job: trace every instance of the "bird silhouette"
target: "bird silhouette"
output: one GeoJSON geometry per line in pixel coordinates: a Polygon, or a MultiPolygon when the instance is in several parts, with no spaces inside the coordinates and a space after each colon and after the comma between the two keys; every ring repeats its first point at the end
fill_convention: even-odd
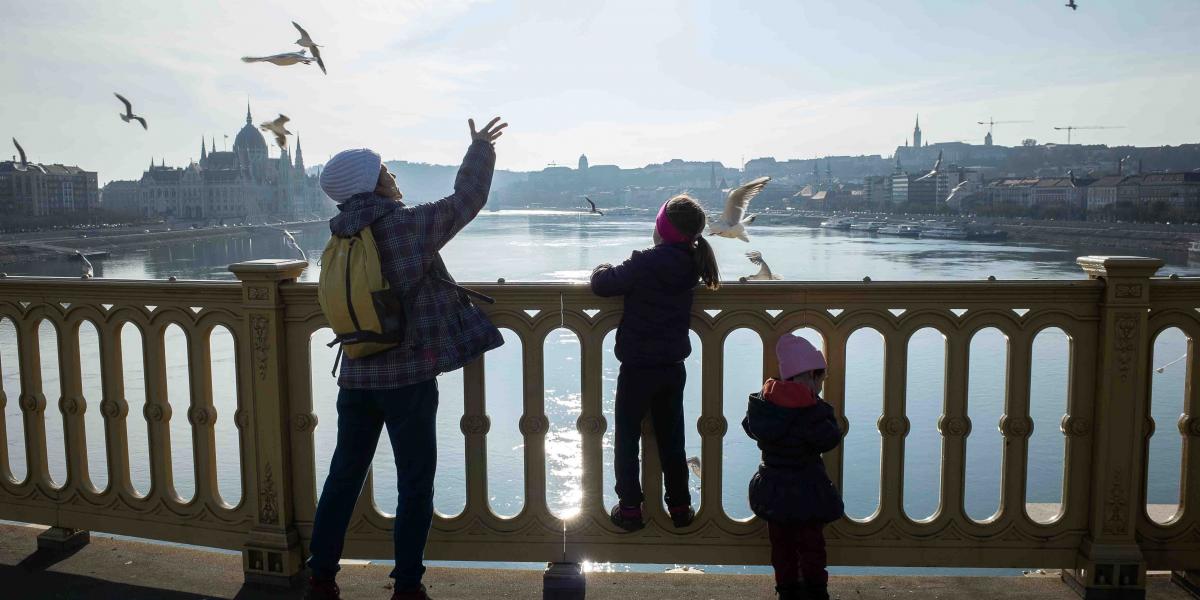
{"type": "Polygon", "coordinates": [[[14,164],[14,169],[23,172],[28,169],[28,164],[26,154],[21,146],[14,137],[12,141],[19,155],[19,162],[14,164]]]}
{"type": "Polygon", "coordinates": [[[745,217],[749,202],[762,191],[766,184],[770,181],[770,177],[765,176],[753,180],[731,191],[726,200],[725,208],[718,219],[710,223],[709,227],[710,231],[709,235],[739,239],[749,243],[745,230],[745,225],[752,223],[756,216],[745,217]]]}
{"type": "Polygon", "coordinates": [[[140,123],[144,130],[148,130],[148,126],[146,120],[142,117],[133,114],[130,101],[117,92],[113,94],[124,104],[125,112],[119,115],[122,120],[127,123],[131,121],[136,121],[140,123]]]}
{"type": "Polygon", "coordinates": [[[948,205],[949,204],[955,201],[961,201],[967,194],[966,188],[968,187],[969,183],[968,181],[962,181],[955,186],[948,195],[945,201],[948,205]]]}
{"type": "Polygon", "coordinates": [[[590,206],[590,212],[598,215],[603,216],[603,212],[598,210],[595,204],[589,197],[585,196],[585,200],[587,201],[590,206]]]}
{"type": "Polygon", "coordinates": [[[293,20],[292,23],[302,36],[295,43],[300,46],[309,50],[316,61],[323,74],[327,74],[326,68],[324,64],[319,50],[320,46],[313,41],[307,31],[293,20]]]}
{"type": "Polygon", "coordinates": [[[268,62],[280,66],[291,66],[299,63],[310,64],[314,61],[314,58],[308,56],[304,49],[297,52],[284,53],[261,57],[254,57],[244,56],[241,60],[246,63],[261,62],[268,62]]]}
{"type": "Polygon", "coordinates": [[[745,280],[782,280],[782,276],[774,273],[762,257],[761,252],[757,251],[752,251],[745,254],[751,263],[760,267],[759,272],[753,275],[747,276],[745,280]]]}
{"type": "Polygon", "coordinates": [[[942,151],[939,151],[938,157],[931,171],[928,173],[916,179],[915,181],[922,181],[931,179],[935,177],[940,173],[943,157],[942,151]]]}
{"type": "Polygon", "coordinates": [[[1076,0],[1068,0],[1068,2],[1065,6],[1070,8],[1073,10],[1077,10],[1078,7],[1076,3],[1076,0]]]}
{"type": "Polygon", "coordinates": [[[94,272],[93,266],[86,256],[76,249],[75,254],[79,257],[82,262],[82,268],[81,279],[89,279],[93,278],[94,272]]]}
{"type": "Polygon", "coordinates": [[[285,126],[290,119],[281,113],[275,120],[262,123],[259,126],[261,130],[270,132],[274,134],[276,143],[280,148],[284,148],[287,144],[286,135],[292,135],[292,132],[288,131],[285,126]]]}

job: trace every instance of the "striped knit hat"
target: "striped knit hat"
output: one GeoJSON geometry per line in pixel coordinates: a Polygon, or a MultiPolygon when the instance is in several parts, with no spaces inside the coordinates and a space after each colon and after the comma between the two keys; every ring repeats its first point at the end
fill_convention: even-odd
{"type": "Polygon", "coordinates": [[[355,195],[375,190],[379,179],[381,158],[379,154],[369,149],[362,148],[342,151],[331,158],[321,171],[320,184],[324,192],[335,202],[341,203],[355,195]]]}

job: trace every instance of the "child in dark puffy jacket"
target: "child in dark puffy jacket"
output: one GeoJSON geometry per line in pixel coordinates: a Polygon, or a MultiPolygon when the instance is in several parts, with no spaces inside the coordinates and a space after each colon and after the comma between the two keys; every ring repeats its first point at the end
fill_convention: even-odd
{"type": "Polygon", "coordinates": [[[707,221],[704,211],[694,199],[682,194],[665,202],[656,217],[653,248],[634,252],[630,258],[618,266],[602,264],[591,275],[591,291],[600,296],[624,296],[624,312],[616,334],[615,356],[621,362],[615,401],[614,464],[618,504],[612,507],[609,518],[619,527],[631,532],[644,527],[642,508],[644,498],[640,480],[639,448],[642,421],[648,412],[651,416],[662,466],[667,508],[675,527],[687,527],[694,517],[689,490],[684,440],[683,392],[687,375],[683,361],[691,352],[689,333],[694,290],[699,280],[711,289],[719,288],[719,275],[712,249],[702,236],[707,221]]]}
{"type": "Polygon", "coordinates": [[[750,505],[754,513],[768,523],[772,562],[780,600],[828,600],[825,541],[822,528],[843,516],[844,506],[839,493],[827,475],[821,455],[837,447],[843,437],[831,407],[819,397],[827,366],[823,355],[804,338],[790,334],[782,337],[776,347],[781,379],[768,379],[760,392],[750,395],[747,415],[741,424],[762,451],[762,461],[749,486],[750,505]]]}

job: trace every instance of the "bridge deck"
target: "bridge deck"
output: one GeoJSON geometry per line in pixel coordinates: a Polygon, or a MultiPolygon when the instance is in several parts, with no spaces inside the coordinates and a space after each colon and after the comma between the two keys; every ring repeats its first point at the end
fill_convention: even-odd
{"type": "MultiPolygon", "coordinates": [[[[27,599],[56,598],[188,600],[215,599],[258,600],[295,599],[298,592],[256,588],[243,588],[241,558],[239,554],[92,535],[91,544],[60,560],[35,553],[37,536],[44,528],[0,524],[0,583],[8,597],[27,599]]],[[[855,576],[834,577],[831,583],[831,597],[856,600],[881,600],[898,598],[1064,600],[1077,598],[1054,572],[1045,576],[1013,577],[909,577],[855,576]]],[[[774,598],[771,577],[764,575],[718,575],[589,573],[587,596],[590,600],[624,600],[646,598],[677,600],[721,598],[774,598]]],[[[528,570],[431,568],[425,579],[432,596],[438,600],[493,598],[532,599],[541,597],[541,572],[528,570]]],[[[386,598],[390,593],[386,565],[346,565],[339,579],[345,599],[386,598]]],[[[1187,600],[1188,596],[1163,576],[1151,575],[1146,596],[1150,600],[1187,600]]]]}

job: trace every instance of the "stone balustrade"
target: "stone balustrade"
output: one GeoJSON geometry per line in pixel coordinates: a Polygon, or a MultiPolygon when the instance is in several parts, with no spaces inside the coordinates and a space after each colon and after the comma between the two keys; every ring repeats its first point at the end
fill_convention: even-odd
{"type": "MultiPolygon", "coordinates": [[[[826,529],[831,563],[860,565],[1063,568],[1065,580],[1087,597],[1139,597],[1147,569],[1173,570],[1184,586],[1200,582],[1200,375],[1190,341],[1200,339],[1200,279],[1153,278],[1161,260],[1087,256],[1078,261],[1089,278],[1065,281],[734,283],[696,295],[692,326],[702,343],[701,413],[694,423],[703,445],[701,507],[693,526],[676,531],[661,508],[661,481],[652,444],[647,444],[644,472],[648,527],[630,535],[609,524],[603,500],[602,436],[612,424],[602,409],[603,342],[620,321],[620,299],[597,299],[584,284],[493,284],[472,286],[497,300],[486,308],[495,323],[520,337],[523,369],[524,507],[515,517],[501,518],[489,507],[487,445],[491,426],[485,382],[487,356],[463,369],[466,508],[454,517],[435,517],[427,558],[475,561],[542,561],[562,559],[564,526],[571,560],[761,565],[770,562],[764,522],[731,518],[722,507],[723,486],[746,484],[723,478],[723,437],[742,433],[724,417],[724,404],[745,399],[723,397],[724,339],[738,329],[754,330],[770,350],[779,336],[805,326],[821,334],[831,369],[825,392],[845,428],[847,339],[863,327],[878,331],[884,341],[883,408],[875,425],[882,437],[879,508],[864,520],[845,518],[826,529]],[[911,424],[906,412],[907,342],[914,332],[931,327],[945,336],[944,406],[938,425],[941,447],[939,508],[929,519],[911,520],[902,508],[904,481],[904,455],[911,424]],[[1061,425],[1066,450],[1062,502],[1052,520],[1032,517],[1025,491],[1029,466],[1031,349],[1035,335],[1048,328],[1061,329],[1071,340],[1067,402],[1061,425]],[[580,340],[582,511],[564,524],[546,503],[545,439],[549,425],[544,404],[544,339],[564,326],[580,340]],[[1149,414],[1152,344],[1158,332],[1176,327],[1188,337],[1185,411],[1177,423],[1183,449],[1179,506],[1166,521],[1152,519],[1145,508],[1149,435],[1156,426],[1149,414]],[[973,422],[967,403],[971,340],[977,331],[994,327],[1009,340],[1003,417],[996,423],[973,422]],[[979,522],[965,513],[966,438],[980,427],[997,427],[1003,436],[1000,506],[994,517],[979,522]]],[[[0,439],[0,518],[49,525],[62,530],[87,530],[241,550],[248,581],[286,581],[300,572],[315,510],[317,488],[314,402],[311,381],[310,337],[325,325],[314,285],[295,281],[307,264],[299,261],[253,261],[230,266],[240,282],[133,281],[11,277],[0,279],[0,319],[10,319],[18,334],[19,397],[0,400],[19,404],[27,469],[24,479],[14,478],[6,448],[16,440],[0,439]],[[232,332],[236,353],[238,453],[244,492],[240,502],[230,506],[218,494],[209,337],[216,326],[232,332]],[[143,333],[146,401],[141,415],[130,414],[124,391],[120,329],[129,323],[143,333]],[[163,331],[174,324],[187,334],[189,402],[167,401],[163,331]],[[169,424],[181,418],[191,425],[195,494],[185,501],[174,492],[169,424]],[[103,396],[86,398],[81,387],[78,330],[87,321],[98,331],[103,396]],[[100,491],[89,478],[84,413],[89,409],[102,414],[108,485],[100,491]],[[62,396],[47,398],[41,379],[38,327],[45,320],[55,325],[62,396]],[[151,489],[139,494],[130,479],[129,426],[148,427],[151,489]],[[63,421],[66,481],[53,482],[47,465],[46,413],[63,421]]],[[[375,507],[369,484],[351,521],[347,557],[390,558],[390,520],[375,507]]],[[[831,478],[842,484],[843,450],[825,455],[831,478]]],[[[762,371],[772,374],[772,352],[766,351],[762,371]]]]}

